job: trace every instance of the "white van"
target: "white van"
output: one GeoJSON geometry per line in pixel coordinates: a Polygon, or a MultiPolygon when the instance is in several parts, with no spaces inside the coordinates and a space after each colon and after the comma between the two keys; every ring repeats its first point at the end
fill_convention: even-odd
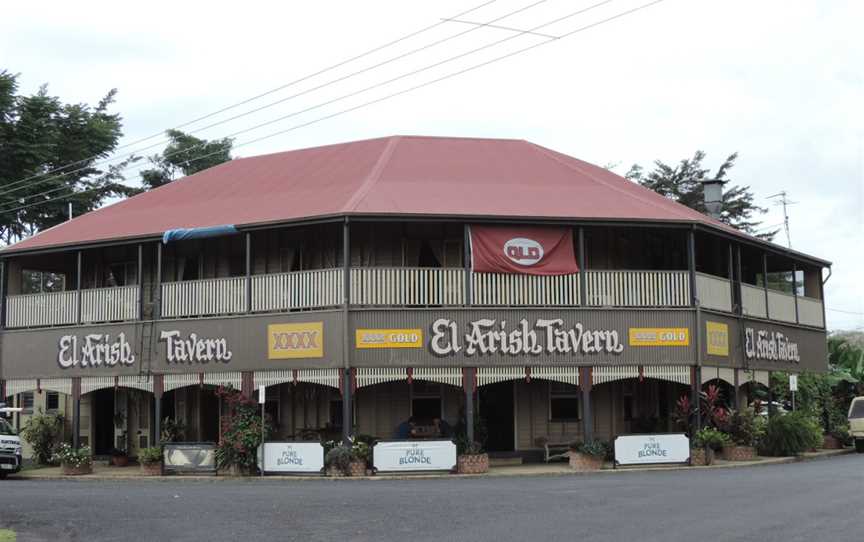
{"type": "Polygon", "coordinates": [[[864,397],[856,397],[851,402],[848,414],[850,436],[854,439],[855,448],[858,453],[864,453],[864,397]]]}
{"type": "Polygon", "coordinates": [[[0,479],[4,479],[10,474],[15,473],[21,470],[22,462],[22,448],[20,438],[6,419],[0,416],[0,479]]]}

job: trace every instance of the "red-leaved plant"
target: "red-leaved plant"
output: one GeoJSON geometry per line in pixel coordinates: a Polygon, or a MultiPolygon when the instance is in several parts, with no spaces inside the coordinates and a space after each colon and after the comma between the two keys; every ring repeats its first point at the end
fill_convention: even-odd
{"type": "MultiPolygon", "coordinates": [[[[227,468],[235,466],[246,472],[251,472],[256,468],[257,460],[257,448],[261,444],[262,434],[262,421],[257,403],[230,386],[219,386],[215,394],[223,400],[225,413],[221,418],[221,436],[216,451],[216,458],[219,468],[227,468]]],[[[270,430],[270,424],[264,419],[264,425],[265,439],[270,430]]]]}

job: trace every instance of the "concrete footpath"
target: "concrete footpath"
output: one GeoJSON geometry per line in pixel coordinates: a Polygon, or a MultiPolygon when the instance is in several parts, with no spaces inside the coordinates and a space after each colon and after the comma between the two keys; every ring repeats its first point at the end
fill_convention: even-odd
{"type": "MultiPolygon", "coordinates": [[[[293,476],[267,475],[266,480],[378,480],[413,479],[470,478],[527,476],[558,476],[596,474],[621,474],[635,472],[689,470],[708,470],[738,468],[789,463],[826,458],[851,453],[852,449],[824,450],[807,453],[797,457],[761,457],[753,461],[726,461],[718,458],[712,466],[667,465],[657,466],[622,467],[615,469],[608,461],[600,471],[574,471],[564,462],[544,464],[533,463],[518,465],[492,466],[487,474],[467,475],[459,475],[447,473],[421,474],[383,474],[359,477],[293,476]]],[[[247,480],[251,482],[263,479],[259,476],[240,477],[227,475],[185,475],[155,476],[143,475],[138,465],[119,467],[110,466],[105,462],[95,462],[92,474],[72,476],[63,475],[60,467],[49,467],[28,469],[14,475],[10,475],[9,480],[21,479],[32,480],[131,480],[168,481],[191,480],[226,481],[247,480]]]]}

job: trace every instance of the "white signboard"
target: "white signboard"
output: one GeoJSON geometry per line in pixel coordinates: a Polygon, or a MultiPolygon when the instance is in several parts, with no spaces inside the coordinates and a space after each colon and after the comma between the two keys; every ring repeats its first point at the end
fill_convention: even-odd
{"type": "Polygon", "coordinates": [[[645,435],[630,435],[617,437],[614,444],[615,452],[615,459],[618,464],[626,465],[673,463],[684,463],[688,461],[690,456],[690,442],[685,434],[647,434],[645,435]]]}
{"type": "MultiPolygon", "coordinates": [[[[264,456],[265,463],[263,471],[267,473],[320,473],[324,466],[324,453],[323,446],[317,442],[266,442],[265,445],[264,456]]],[[[261,446],[258,450],[258,466],[261,467],[261,446]]]]}
{"type": "Polygon", "coordinates": [[[455,444],[448,440],[419,440],[417,441],[406,441],[378,442],[373,449],[373,467],[380,472],[431,471],[449,471],[455,467],[457,453],[455,444]]]}
{"type": "Polygon", "coordinates": [[[798,375],[796,374],[790,374],[789,377],[789,390],[793,392],[799,391],[798,390],[798,375]]]}

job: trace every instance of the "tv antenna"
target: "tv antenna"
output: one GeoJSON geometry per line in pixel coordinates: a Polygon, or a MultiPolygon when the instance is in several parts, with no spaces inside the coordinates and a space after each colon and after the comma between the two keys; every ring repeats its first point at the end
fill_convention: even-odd
{"type": "Polygon", "coordinates": [[[787,239],[787,244],[788,248],[791,248],[791,240],[789,224],[789,218],[787,210],[787,207],[798,203],[798,202],[789,200],[787,192],[784,190],[767,198],[770,199],[779,197],[780,199],[774,202],[775,205],[782,205],[784,218],[783,223],[784,228],[787,239]]]}

